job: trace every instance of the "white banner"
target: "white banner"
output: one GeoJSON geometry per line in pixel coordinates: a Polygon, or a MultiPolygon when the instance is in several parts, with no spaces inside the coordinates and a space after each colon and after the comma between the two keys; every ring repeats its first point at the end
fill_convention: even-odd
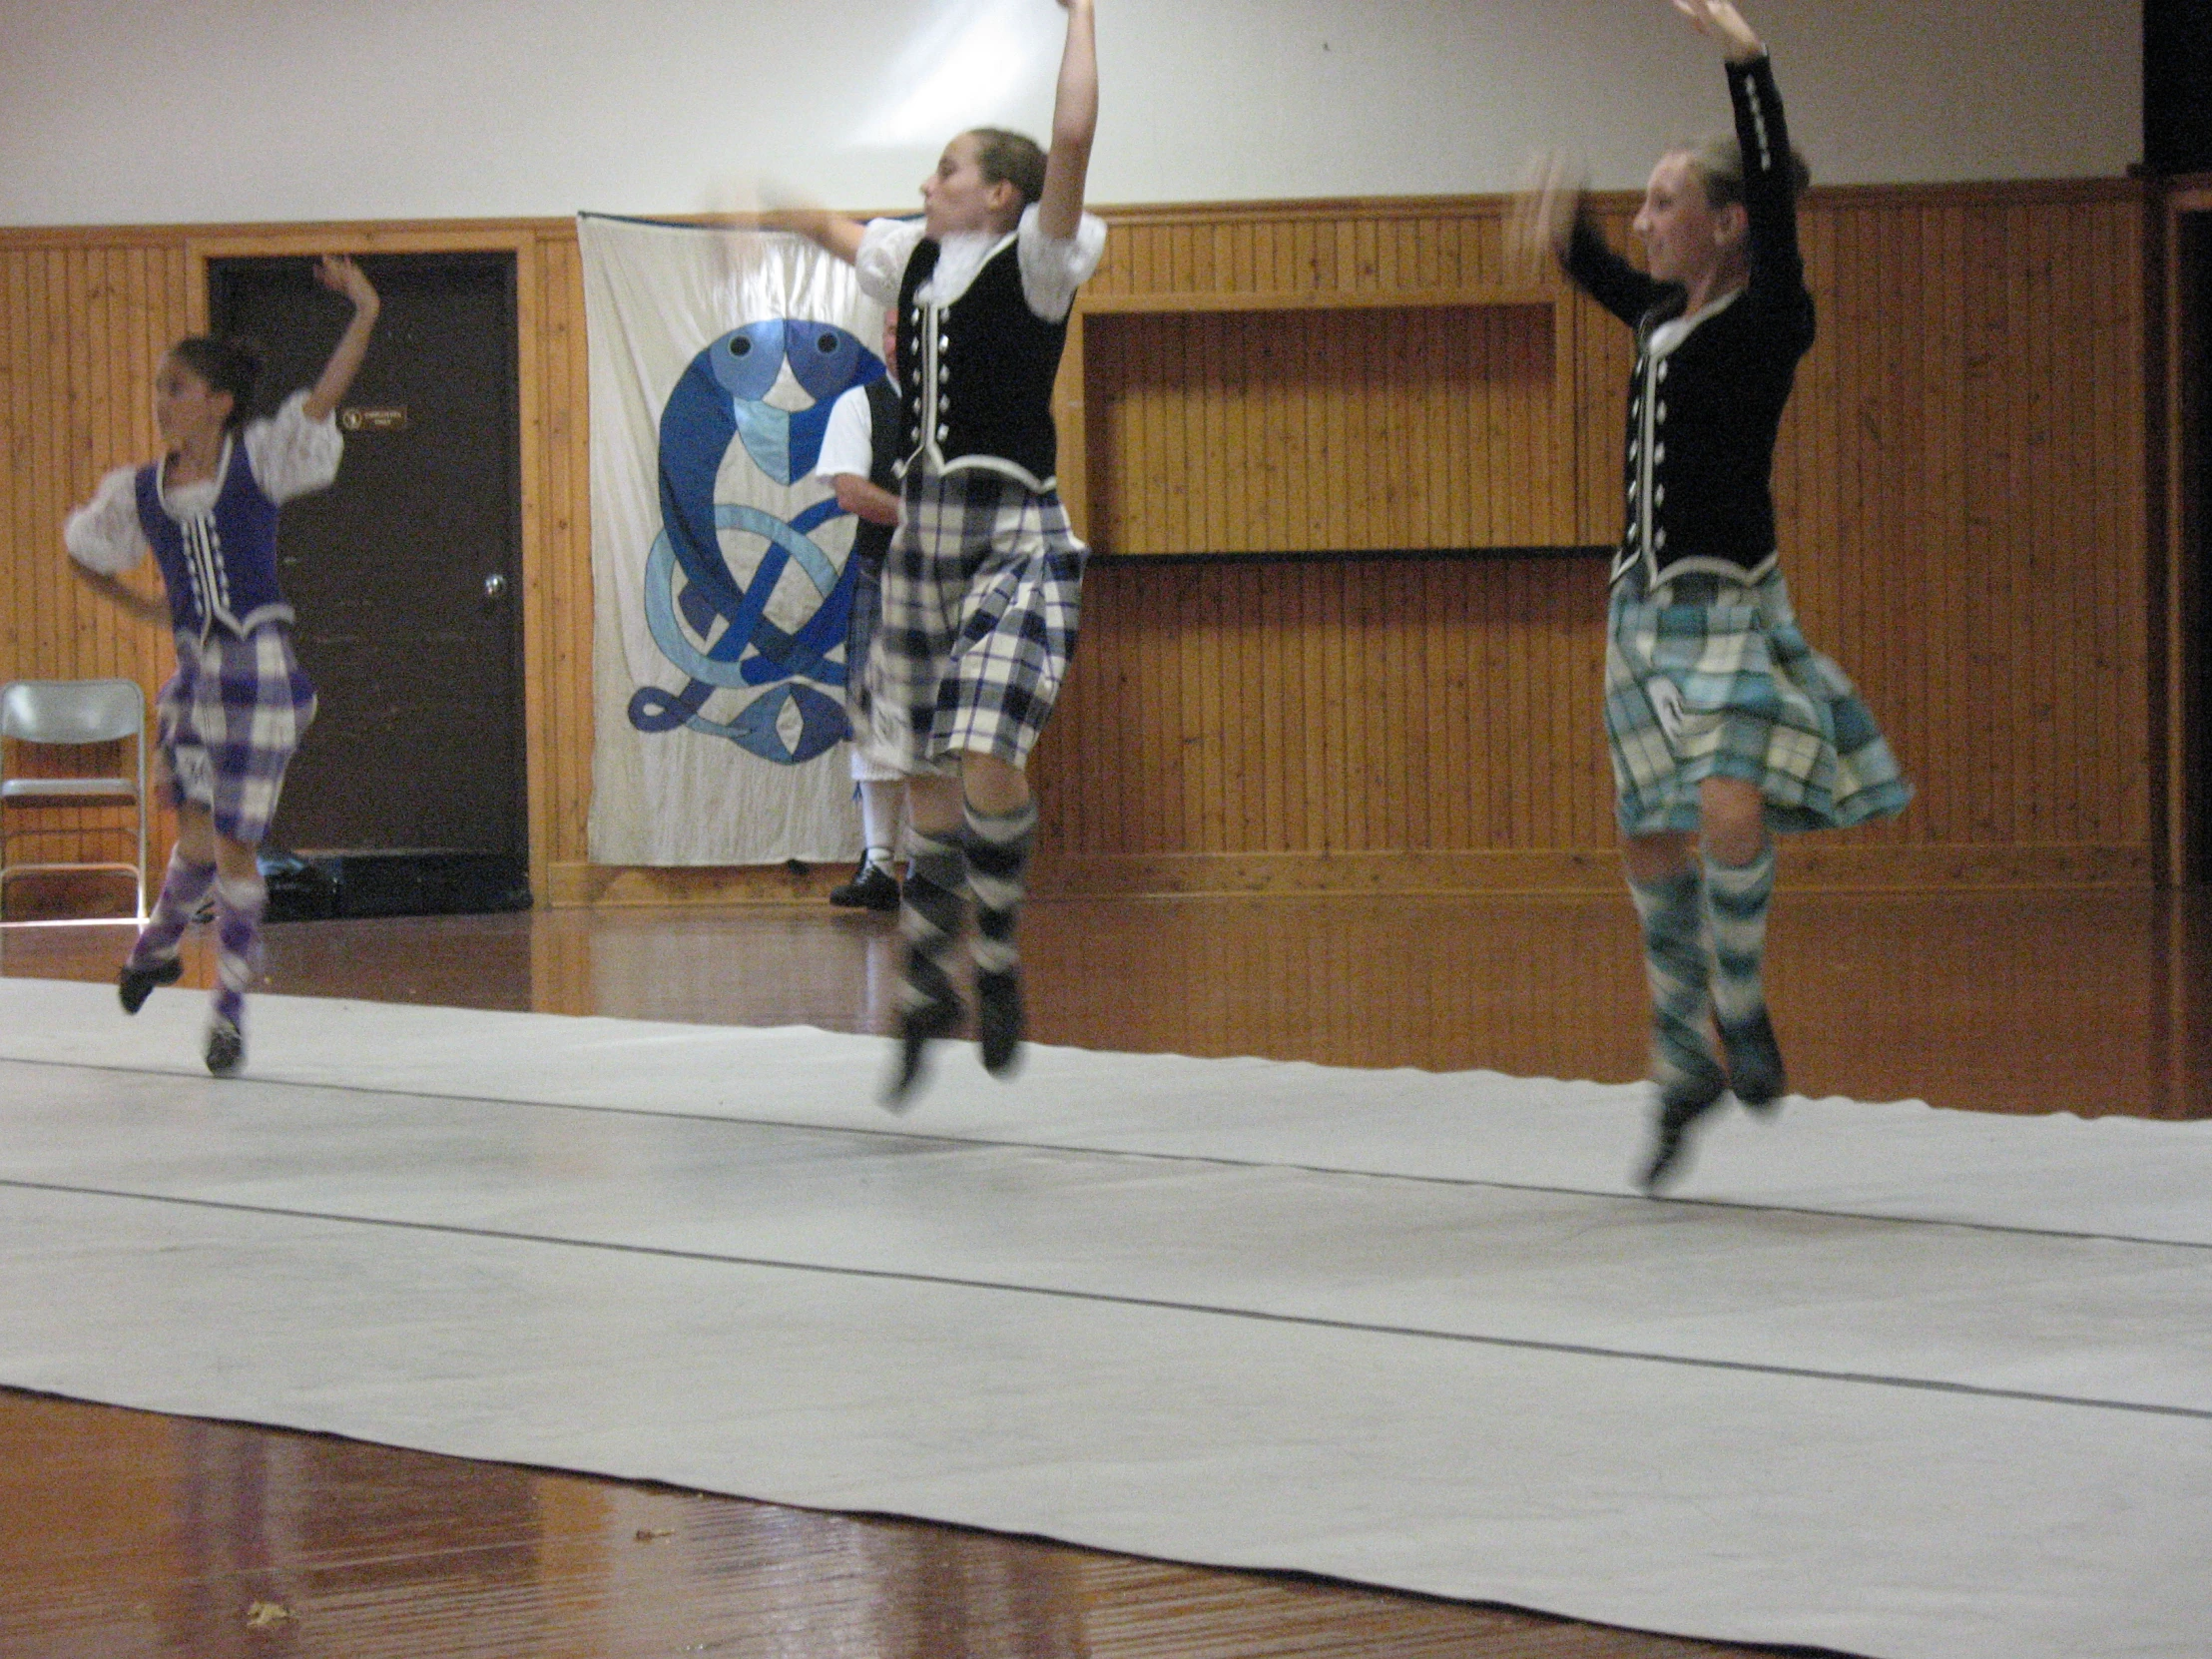
{"type": "Polygon", "coordinates": [[[589,337],[595,728],[589,855],[605,864],[711,865],[854,859],[861,843],[844,746],[843,647],[850,588],[843,571],[854,524],[813,472],[830,409],[841,392],[879,376],[880,309],[860,295],[850,269],[802,239],[586,216],[579,221],[589,337]]]}

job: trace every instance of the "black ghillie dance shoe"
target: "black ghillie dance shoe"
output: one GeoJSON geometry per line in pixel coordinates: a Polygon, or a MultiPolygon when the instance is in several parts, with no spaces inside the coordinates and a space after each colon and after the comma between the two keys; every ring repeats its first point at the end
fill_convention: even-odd
{"type": "Polygon", "coordinates": [[[883,1096],[883,1105],[892,1112],[903,1112],[913,1104],[913,1097],[926,1069],[926,1053],[929,1042],[952,1035],[961,1022],[962,1010],[957,1000],[929,1002],[900,1014],[899,1049],[897,1064],[883,1096]]]}
{"type": "Polygon", "coordinates": [[[183,972],[181,957],[173,956],[150,966],[135,967],[126,962],[119,974],[119,999],[125,1014],[136,1015],[156,988],[177,983],[183,972]]]}
{"type": "Polygon", "coordinates": [[[1751,1018],[1739,1024],[1721,1023],[1720,1034],[1726,1057],[1732,1092],[1745,1107],[1763,1115],[1773,1115],[1787,1089],[1784,1064],[1767,1010],[1763,1007],[1751,1018]]]}
{"type": "Polygon", "coordinates": [[[245,1045],[240,1027],[228,1019],[217,1017],[211,1021],[206,1042],[205,1060],[210,1073],[224,1077],[234,1075],[242,1066],[245,1055],[245,1045]]]}
{"type": "Polygon", "coordinates": [[[1654,1196],[1687,1171],[1691,1127],[1719,1104],[1729,1087],[1717,1068],[1675,1080],[1661,1088],[1653,1145],[1638,1185],[1647,1196],[1654,1196]]]}
{"type": "Polygon", "coordinates": [[[1025,1025],[1018,970],[1002,972],[979,972],[976,979],[978,1034],[984,1068],[994,1077],[1007,1077],[1019,1064],[1025,1025]]]}

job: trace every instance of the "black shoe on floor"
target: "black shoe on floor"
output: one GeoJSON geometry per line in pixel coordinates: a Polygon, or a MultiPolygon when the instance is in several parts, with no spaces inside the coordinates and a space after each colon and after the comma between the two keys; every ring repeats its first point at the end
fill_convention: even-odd
{"type": "Polygon", "coordinates": [[[979,972],[976,978],[977,1024],[982,1063],[988,1073],[999,1078],[1009,1075],[1019,1063],[1025,1025],[1018,970],[1002,972],[979,972]]]}
{"type": "Polygon", "coordinates": [[[1709,1072],[1671,1082],[1661,1090],[1652,1148],[1638,1183],[1645,1195],[1655,1195],[1687,1171],[1691,1127],[1718,1105],[1729,1088],[1717,1068],[1709,1072]]]}
{"type": "Polygon", "coordinates": [[[174,956],[148,967],[134,967],[127,962],[120,971],[118,985],[120,1001],[125,1014],[136,1015],[156,988],[176,983],[183,974],[181,957],[174,956]]]}
{"type": "Polygon", "coordinates": [[[1745,1107],[1764,1116],[1775,1113],[1787,1088],[1783,1061],[1767,1010],[1762,1007],[1753,1018],[1737,1025],[1721,1024],[1720,1033],[1726,1057],[1732,1092],[1745,1107]]]}
{"type": "Polygon", "coordinates": [[[245,1045],[240,1027],[228,1019],[218,1017],[211,1020],[206,1044],[205,1061],[210,1072],[218,1076],[234,1075],[243,1064],[245,1045]]]}
{"type": "Polygon", "coordinates": [[[926,1049],[931,1041],[950,1036],[961,1024],[962,1006],[955,1000],[928,1003],[901,1014],[899,1024],[899,1054],[897,1066],[882,1099],[885,1108],[893,1112],[904,1112],[913,1102],[913,1096],[925,1070],[926,1049]]]}
{"type": "Polygon", "coordinates": [[[884,867],[863,859],[852,879],[832,889],[828,898],[833,906],[883,912],[894,911],[900,906],[900,882],[884,867]]]}

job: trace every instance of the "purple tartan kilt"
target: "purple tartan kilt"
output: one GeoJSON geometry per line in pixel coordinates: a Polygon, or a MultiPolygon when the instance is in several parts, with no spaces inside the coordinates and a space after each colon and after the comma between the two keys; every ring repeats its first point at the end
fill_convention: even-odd
{"type": "Polygon", "coordinates": [[[173,806],[196,805],[208,809],[218,833],[243,844],[259,845],[267,834],[278,802],[285,769],[315,714],[315,691],[297,665],[288,628],[270,624],[244,639],[216,629],[206,640],[178,635],[178,671],[160,692],[157,703],[158,740],[173,806]]]}

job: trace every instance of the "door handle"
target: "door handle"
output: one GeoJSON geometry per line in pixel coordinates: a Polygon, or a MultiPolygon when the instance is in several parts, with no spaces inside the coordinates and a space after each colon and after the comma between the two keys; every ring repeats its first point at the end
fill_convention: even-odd
{"type": "Polygon", "coordinates": [[[496,603],[504,597],[507,589],[507,579],[503,573],[495,572],[485,577],[483,585],[483,592],[485,600],[490,603],[496,603]]]}

